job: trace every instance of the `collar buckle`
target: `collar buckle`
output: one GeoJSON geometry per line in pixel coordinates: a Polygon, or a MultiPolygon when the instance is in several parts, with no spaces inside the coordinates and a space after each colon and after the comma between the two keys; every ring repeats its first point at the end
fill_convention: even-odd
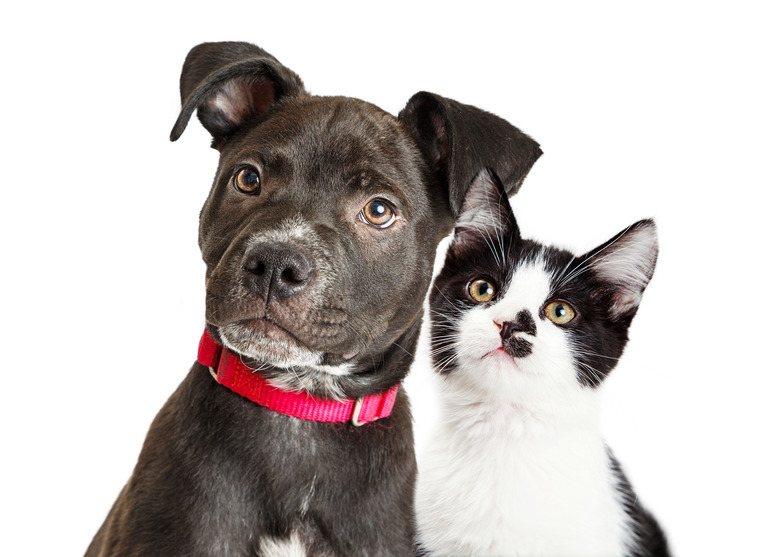
{"type": "Polygon", "coordinates": [[[365,397],[361,397],[356,400],[354,408],[352,412],[351,418],[351,422],[355,427],[359,427],[363,426],[366,422],[361,422],[359,418],[363,403],[365,397]]]}

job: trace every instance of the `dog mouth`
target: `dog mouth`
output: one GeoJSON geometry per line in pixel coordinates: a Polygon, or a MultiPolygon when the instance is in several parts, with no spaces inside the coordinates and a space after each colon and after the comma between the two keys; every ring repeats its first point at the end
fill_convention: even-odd
{"type": "Polygon", "coordinates": [[[239,354],[257,362],[259,368],[269,365],[283,368],[298,365],[311,365],[317,363],[321,358],[321,352],[309,348],[291,332],[274,321],[266,317],[252,317],[217,327],[225,345],[233,351],[239,354]]]}
{"type": "Polygon", "coordinates": [[[303,346],[303,343],[289,331],[269,318],[265,317],[241,320],[236,325],[240,326],[249,331],[254,335],[259,335],[273,342],[286,342],[292,345],[303,346]]]}
{"type": "MultiPolygon", "coordinates": [[[[293,391],[305,391],[325,398],[340,399],[345,398],[344,380],[354,372],[354,363],[345,357],[335,357],[331,354],[310,348],[288,329],[265,317],[243,319],[230,324],[216,327],[223,344],[230,350],[240,355],[243,362],[249,368],[262,375],[278,388],[293,391]]],[[[352,353],[351,359],[357,355],[352,353]]]]}
{"type": "Polygon", "coordinates": [[[271,367],[286,369],[312,368],[336,375],[342,375],[359,352],[352,351],[337,355],[324,352],[309,346],[289,329],[268,317],[262,316],[242,319],[217,328],[225,346],[234,352],[252,360],[253,366],[259,370],[271,367]]]}

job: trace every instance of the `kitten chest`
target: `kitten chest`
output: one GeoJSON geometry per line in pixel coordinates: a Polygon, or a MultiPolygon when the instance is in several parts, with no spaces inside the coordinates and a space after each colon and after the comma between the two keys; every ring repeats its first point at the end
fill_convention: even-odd
{"type": "Polygon", "coordinates": [[[494,432],[471,427],[467,431],[443,428],[434,444],[444,445],[431,451],[431,458],[421,462],[421,476],[428,478],[418,493],[418,518],[430,523],[423,529],[432,540],[424,540],[434,554],[463,554],[464,550],[473,554],[520,555],[618,556],[624,554],[626,517],[619,503],[603,442],[598,434],[581,430],[536,436],[518,427],[507,426],[494,432]],[[436,536],[429,533],[438,528],[436,536]],[[450,458],[436,458],[448,454],[450,458]]]}

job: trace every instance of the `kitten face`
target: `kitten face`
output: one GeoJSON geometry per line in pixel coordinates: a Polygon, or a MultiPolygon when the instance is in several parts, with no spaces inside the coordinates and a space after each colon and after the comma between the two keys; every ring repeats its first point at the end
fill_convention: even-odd
{"type": "Polygon", "coordinates": [[[601,246],[581,256],[523,239],[503,189],[495,176],[484,171],[473,182],[463,206],[443,269],[435,280],[430,299],[434,364],[441,374],[459,373],[476,390],[489,392],[496,396],[515,396],[518,389],[530,396],[540,391],[579,390],[597,388],[617,363],[628,338],[627,333],[643,291],[652,275],[657,254],[655,227],[652,221],[640,221],[601,246]]]}

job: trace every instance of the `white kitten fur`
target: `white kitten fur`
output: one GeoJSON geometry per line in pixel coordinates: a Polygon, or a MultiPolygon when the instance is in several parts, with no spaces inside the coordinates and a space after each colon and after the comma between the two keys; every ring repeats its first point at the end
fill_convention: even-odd
{"type": "Polygon", "coordinates": [[[432,555],[453,557],[461,555],[603,557],[623,555],[630,541],[627,516],[621,508],[605,446],[597,428],[597,392],[579,385],[564,331],[540,315],[540,308],[550,293],[550,280],[539,260],[518,269],[503,298],[493,305],[479,306],[467,311],[460,324],[456,349],[459,356],[456,369],[439,380],[443,415],[430,445],[421,456],[416,506],[421,543],[432,555]],[[534,346],[531,356],[514,359],[501,350],[500,323],[513,320],[522,309],[529,309],[537,325],[537,336],[523,335],[534,346]]]}

